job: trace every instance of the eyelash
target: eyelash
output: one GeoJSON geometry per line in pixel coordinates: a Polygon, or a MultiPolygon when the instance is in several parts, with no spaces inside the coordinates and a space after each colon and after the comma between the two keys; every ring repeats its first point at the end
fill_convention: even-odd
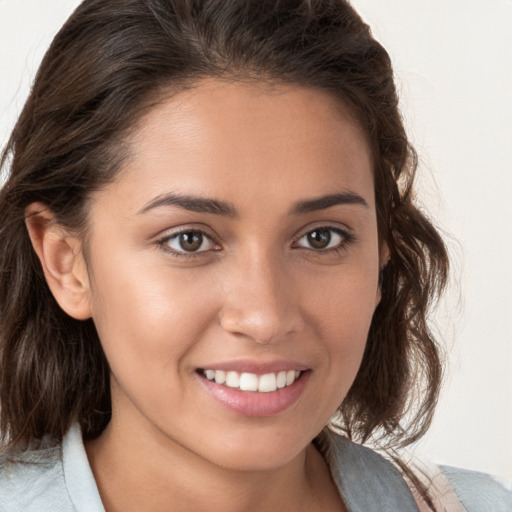
{"type": "Polygon", "coordinates": [[[189,252],[183,251],[184,252],[177,251],[169,247],[169,243],[173,240],[178,239],[181,235],[186,234],[200,234],[204,239],[208,240],[212,244],[219,245],[217,241],[210,235],[199,229],[184,229],[169,236],[165,236],[157,241],[157,245],[163,250],[170,255],[176,258],[194,258],[199,256],[209,251],[208,250],[204,251],[189,252]]]}
{"type": "MultiPolygon", "coordinates": [[[[330,226],[318,226],[304,233],[293,241],[293,247],[297,247],[297,244],[300,240],[317,231],[327,231],[335,234],[341,237],[341,241],[337,246],[323,249],[319,249],[303,247],[304,249],[309,250],[315,253],[330,254],[336,254],[346,249],[349,244],[353,243],[356,239],[355,235],[348,231],[338,227],[330,226]]],[[[200,234],[203,238],[207,240],[212,244],[219,245],[217,241],[210,235],[199,229],[185,229],[169,235],[157,240],[157,245],[168,254],[176,258],[194,258],[198,257],[204,253],[210,252],[210,250],[197,251],[193,252],[183,252],[177,251],[169,247],[169,242],[177,239],[184,234],[200,234]]],[[[214,251],[219,250],[214,248],[214,251]]]]}
{"type": "Polygon", "coordinates": [[[355,235],[347,230],[343,229],[339,227],[331,226],[318,226],[312,229],[311,229],[304,233],[293,242],[294,247],[298,241],[317,231],[326,231],[331,233],[334,233],[339,236],[341,240],[335,247],[320,249],[309,248],[309,250],[315,253],[328,254],[336,254],[341,252],[347,248],[347,246],[355,241],[355,235]]]}

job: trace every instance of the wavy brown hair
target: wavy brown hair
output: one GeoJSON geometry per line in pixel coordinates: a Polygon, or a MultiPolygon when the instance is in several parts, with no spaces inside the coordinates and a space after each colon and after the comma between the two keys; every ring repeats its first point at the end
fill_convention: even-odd
{"type": "Polygon", "coordinates": [[[25,208],[34,201],[45,203],[64,227],[86,235],[89,196],[115,178],[127,152],[125,140],[141,116],[170,92],[193,86],[206,77],[235,81],[245,80],[296,84],[328,92],[351,110],[366,134],[373,156],[379,237],[390,249],[390,261],[381,271],[382,300],[375,311],[361,368],[351,389],[339,409],[338,426],[351,438],[364,441],[376,436],[387,446],[401,446],[419,439],[430,423],[438,394],[442,372],[438,347],[426,323],[430,305],[445,285],[448,263],[445,247],[436,229],[413,202],[412,185],[418,161],[405,133],[399,110],[390,57],[347,1],[339,0],[84,0],[60,31],[43,59],[27,101],[1,158],[7,180],[0,194],[0,426],[2,443],[17,446],[50,435],[59,441],[74,420],[79,422],[86,438],[98,437],[110,419],[109,370],[92,320],[78,321],[64,314],[51,295],[25,226],[25,208]]]}

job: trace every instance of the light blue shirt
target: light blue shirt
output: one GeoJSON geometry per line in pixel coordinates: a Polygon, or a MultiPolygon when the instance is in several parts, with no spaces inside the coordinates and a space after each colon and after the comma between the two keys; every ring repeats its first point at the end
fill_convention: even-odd
{"type": "MultiPolygon", "coordinates": [[[[75,424],[65,436],[62,445],[46,449],[26,452],[20,455],[15,462],[0,458],[0,512],[105,512],[85,451],[79,426],[75,424]]],[[[370,449],[355,444],[343,438],[330,435],[327,458],[334,480],[349,512],[417,512],[418,508],[408,487],[399,472],[392,464],[370,449]]],[[[488,475],[451,468],[443,468],[443,472],[450,482],[468,512],[512,512],[512,492],[488,475]]]]}

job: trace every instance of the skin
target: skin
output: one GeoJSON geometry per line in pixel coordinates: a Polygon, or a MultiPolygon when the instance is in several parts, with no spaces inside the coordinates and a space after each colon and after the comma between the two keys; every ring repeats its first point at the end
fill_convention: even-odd
{"type": "Polygon", "coordinates": [[[259,86],[206,80],[193,90],[183,92],[158,105],[144,117],[130,140],[131,154],[114,183],[92,195],[88,239],[88,262],[83,257],[81,242],[49,222],[51,214],[32,204],[29,231],[53,293],[62,307],[75,318],[93,318],[112,372],[113,419],[103,434],[85,447],[107,511],[164,510],[196,511],[345,510],[322,457],[311,444],[345,397],[359,368],[373,312],[379,300],[378,274],[387,252],[378,240],[371,156],[363,133],[346,111],[326,93],[291,85],[259,86]],[[298,400],[281,413],[263,417],[239,415],[212,398],[198,378],[197,368],[217,368],[219,362],[246,360],[261,362],[292,359],[308,368],[308,379],[298,400]],[[237,216],[190,211],[171,204],[144,210],[156,198],[169,193],[210,198],[231,204],[237,216]],[[300,213],[291,213],[297,202],[345,192],[362,199],[358,203],[337,205],[300,213]],[[173,234],[183,229],[205,232],[201,250],[188,257],[173,234]],[[308,235],[316,228],[331,236],[331,249],[314,248],[308,235]]]}

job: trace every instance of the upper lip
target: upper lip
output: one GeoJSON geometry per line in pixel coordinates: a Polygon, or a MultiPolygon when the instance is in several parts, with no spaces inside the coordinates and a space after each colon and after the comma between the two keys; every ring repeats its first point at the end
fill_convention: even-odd
{"type": "Polygon", "coordinates": [[[270,373],[277,373],[281,371],[288,371],[292,370],[305,371],[310,368],[306,365],[295,361],[287,360],[259,361],[246,359],[244,360],[235,360],[210,363],[199,367],[198,369],[205,370],[211,370],[234,371],[240,373],[253,373],[257,375],[262,375],[270,373]]]}

